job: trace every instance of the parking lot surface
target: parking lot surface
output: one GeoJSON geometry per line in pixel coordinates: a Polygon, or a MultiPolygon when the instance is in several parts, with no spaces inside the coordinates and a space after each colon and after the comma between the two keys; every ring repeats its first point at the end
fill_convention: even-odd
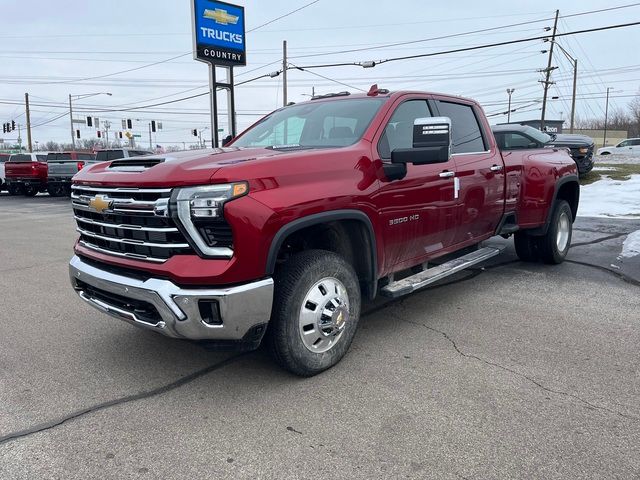
{"type": "Polygon", "coordinates": [[[349,354],[334,368],[314,378],[300,379],[279,369],[262,349],[244,355],[208,352],[196,345],[141,331],[84,306],[69,286],[67,267],[76,233],[68,200],[43,196],[28,199],[1,195],[0,205],[0,479],[66,478],[468,478],[640,478],[640,379],[638,346],[640,342],[640,257],[619,258],[626,235],[640,229],[640,220],[577,219],[569,261],[556,267],[517,262],[511,240],[491,240],[508,246],[493,262],[395,302],[378,302],[368,307],[349,354]]]}

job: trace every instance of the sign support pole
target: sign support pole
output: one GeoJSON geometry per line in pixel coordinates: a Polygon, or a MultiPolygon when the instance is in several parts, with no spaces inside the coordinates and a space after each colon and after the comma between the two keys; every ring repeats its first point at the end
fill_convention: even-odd
{"type": "Polygon", "coordinates": [[[210,98],[211,120],[212,148],[219,148],[218,135],[218,112],[217,91],[216,70],[216,66],[213,64],[209,64],[209,82],[210,98]]]}

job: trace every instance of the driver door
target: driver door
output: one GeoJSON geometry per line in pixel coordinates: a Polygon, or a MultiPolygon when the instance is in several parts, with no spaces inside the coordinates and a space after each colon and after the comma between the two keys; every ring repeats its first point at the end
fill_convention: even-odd
{"type": "MultiPolygon", "coordinates": [[[[372,198],[378,212],[383,235],[385,256],[384,267],[386,273],[400,270],[426,261],[453,244],[456,225],[455,217],[457,201],[454,190],[455,166],[453,159],[445,163],[422,165],[407,164],[407,175],[404,179],[391,181],[381,178],[381,189],[372,198]]],[[[391,152],[397,148],[411,148],[413,144],[413,127],[415,119],[434,116],[426,98],[414,98],[398,102],[393,111],[387,118],[385,128],[378,139],[374,154],[379,162],[390,162],[391,152]]]]}

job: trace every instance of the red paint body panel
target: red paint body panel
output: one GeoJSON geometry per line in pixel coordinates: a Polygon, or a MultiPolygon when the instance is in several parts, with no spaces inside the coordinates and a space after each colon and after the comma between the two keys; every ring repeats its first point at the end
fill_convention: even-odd
{"type": "Polygon", "coordinates": [[[33,161],[31,162],[5,162],[5,178],[10,181],[13,180],[23,180],[36,181],[45,184],[47,183],[48,166],[46,162],[33,161]]]}
{"type": "MultiPolygon", "coordinates": [[[[234,256],[230,260],[204,259],[194,255],[177,255],[160,264],[100,254],[76,244],[76,252],[97,261],[144,271],[151,275],[170,279],[178,285],[230,285],[252,281],[266,276],[269,250],[278,231],[291,222],[317,213],[348,209],[362,211],[370,220],[375,234],[378,278],[492,237],[505,212],[515,212],[521,226],[529,228],[544,225],[558,179],[576,173],[575,163],[566,152],[547,149],[542,151],[510,152],[503,158],[496,146],[487,121],[479,106],[473,101],[434,94],[400,92],[381,96],[387,99],[358,143],[348,147],[290,151],[277,151],[259,148],[241,149],[233,147],[215,150],[183,152],[165,155],[166,161],[142,172],[109,171],[109,162],[93,165],[80,171],[74,178],[74,183],[98,186],[155,188],[187,186],[244,181],[249,183],[249,195],[226,203],[223,214],[233,230],[234,256]],[[454,155],[446,164],[408,165],[407,177],[398,181],[387,181],[383,171],[383,163],[377,151],[378,141],[395,106],[407,98],[438,99],[467,102],[476,109],[486,136],[487,151],[478,154],[454,155]],[[440,178],[438,174],[447,169],[456,172],[461,186],[459,198],[454,198],[453,180],[440,178]],[[493,165],[504,166],[501,172],[490,171],[493,165]]],[[[335,98],[318,101],[341,101],[335,98]]]]}

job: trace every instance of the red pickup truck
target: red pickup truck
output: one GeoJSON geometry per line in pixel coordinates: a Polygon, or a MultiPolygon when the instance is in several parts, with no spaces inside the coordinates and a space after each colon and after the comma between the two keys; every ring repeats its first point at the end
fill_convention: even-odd
{"type": "Polygon", "coordinates": [[[357,328],[362,302],[380,295],[392,297],[404,295],[498,254],[500,249],[481,245],[489,237],[515,235],[517,253],[522,260],[561,263],[568,252],[579,196],[577,166],[565,149],[499,152],[486,117],[477,102],[453,96],[415,92],[391,92],[373,87],[368,94],[333,94],[279,109],[254,124],[224,148],[118,160],[92,165],[76,174],[72,188],[72,203],[80,236],[69,268],[72,285],[82,299],[99,310],[137,326],[178,338],[205,341],[218,347],[255,348],[265,336],[276,360],[285,368],[303,377],[313,375],[335,365],[348,350],[357,328]]]}
{"type": "Polygon", "coordinates": [[[5,164],[5,174],[8,191],[10,195],[18,195],[23,194],[27,196],[35,196],[39,192],[46,191],[48,170],[47,160],[47,152],[41,152],[37,153],[33,153],[13,154],[5,164]]]}

